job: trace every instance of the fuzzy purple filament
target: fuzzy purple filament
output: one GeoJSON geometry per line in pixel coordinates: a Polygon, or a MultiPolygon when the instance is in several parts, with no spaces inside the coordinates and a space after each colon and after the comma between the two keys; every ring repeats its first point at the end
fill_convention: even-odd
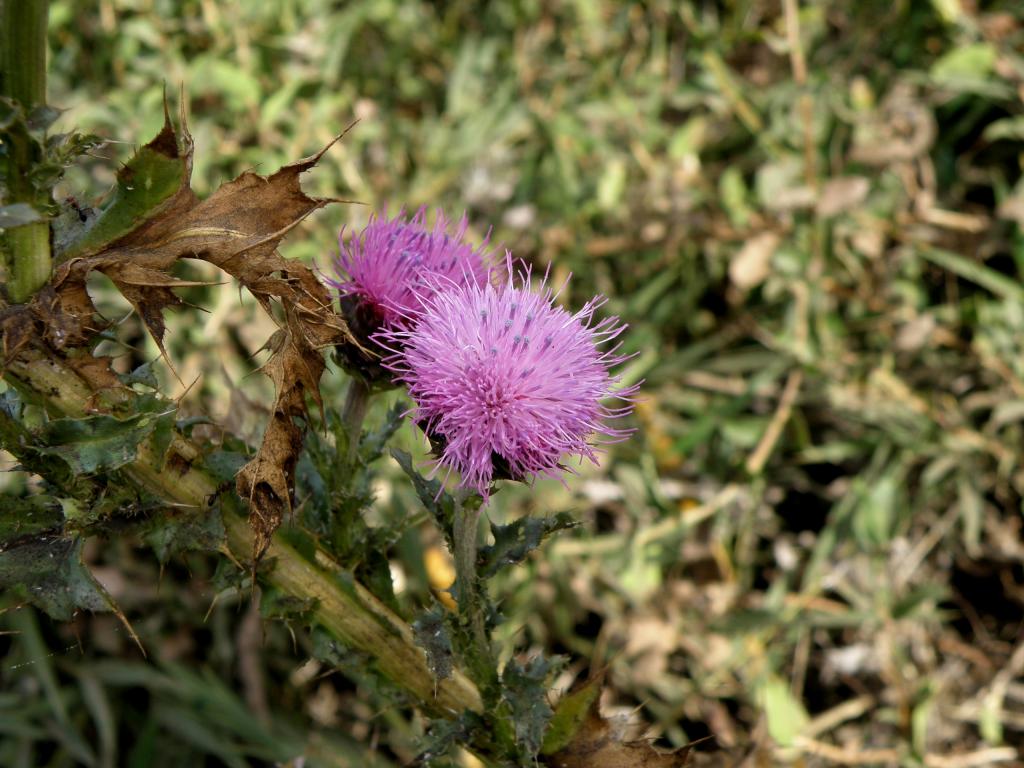
{"type": "Polygon", "coordinates": [[[339,254],[333,262],[334,274],[324,279],[342,295],[354,297],[371,309],[379,325],[386,328],[411,323],[422,309],[421,299],[428,298],[438,284],[438,277],[448,284],[485,286],[490,280],[491,265],[487,250],[487,239],[476,249],[464,241],[468,225],[465,215],[449,234],[450,221],[439,210],[432,229],[427,227],[425,206],[408,220],[403,213],[392,219],[373,217],[362,233],[345,243],[339,234],[339,254]]]}
{"type": "Polygon", "coordinates": [[[594,436],[608,443],[627,436],[631,431],[611,427],[608,422],[629,413],[636,387],[620,388],[610,369],[626,359],[618,353],[619,345],[602,352],[600,346],[616,338],[626,327],[614,316],[594,322],[594,313],[606,300],[598,296],[573,315],[554,303],[556,296],[544,281],[537,292],[530,289],[528,272],[519,273],[518,287],[509,258],[509,281],[503,285],[480,283],[447,286],[422,300],[423,310],[415,327],[391,329],[377,337],[393,353],[384,363],[406,387],[415,404],[414,418],[445,446],[439,461],[460,473],[462,485],[487,496],[495,473],[495,457],[506,464],[509,476],[516,479],[559,474],[562,456],[585,457],[596,462],[594,436]],[[611,409],[603,401],[616,399],[625,404],[611,409]]]}

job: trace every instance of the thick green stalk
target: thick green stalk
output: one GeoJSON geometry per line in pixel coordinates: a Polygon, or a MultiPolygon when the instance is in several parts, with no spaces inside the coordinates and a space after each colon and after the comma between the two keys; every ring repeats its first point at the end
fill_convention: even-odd
{"type": "Polygon", "coordinates": [[[354,376],[351,380],[348,388],[345,402],[341,417],[346,439],[346,446],[343,452],[340,445],[338,452],[339,469],[343,471],[342,476],[350,475],[356,461],[363,423],[369,405],[370,395],[370,388],[360,377],[354,376]]]}
{"type": "Polygon", "coordinates": [[[493,692],[497,684],[497,666],[487,628],[481,583],[477,571],[479,521],[481,514],[479,499],[460,493],[456,497],[456,505],[453,524],[453,556],[456,574],[454,595],[458,606],[460,620],[469,632],[469,646],[462,649],[468,672],[483,691],[485,696],[493,692]]]}
{"type": "Polygon", "coordinates": [[[477,584],[476,563],[478,548],[478,530],[480,515],[480,506],[476,504],[467,506],[464,499],[459,494],[456,498],[457,505],[454,513],[453,530],[454,550],[453,555],[456,573],[455,596],[461,612],[468,612],[477,600],[477,584]]]}
{"type": "MultiPolygon", "coordinates": [[[[264,557],[259,577],[292,597],[315,601],[314,620],[342,643],[373,658],[378,669],[391,680],[417,697],[427,709],[452,718],[468,710],[481,712],[484,708],[478,688],[459,670],[444,680],[436,680],[430,671],[423,651],[416,645],[411,628],[323,552],[317,550],[314,562],[301,555],[279,535],[275,535],[264,557]]],[[[148,442],[141,445],[136,461],[129,465],[129,474],[136,483],[168,501],[202,509],[218,494],[218,483],[198,466],[201,450],[189,440],[177,436],[169,449],[183,459],[184,472],[166,470],[148,442]]],[[[58,358],[26,350],[9,364],[4,374],[23,390],[28,390],[54,412],[67,416],[82,416],[93,389],[58,358]]],[[[246,519],[225,511],[224,524],[228,535],[222,551],[238,563],[246,563],[253,550],[253,536],[246,519]]]]}
{"type": "Polygon", "coordinates": [[[44,221],[24,225],[7,231],[5,235],[7,252],[10,254],[8,266],[9,274],[8,293],[13,303],[25,303],[49,280],[51,271],[51,257],[48,222],[44,221]]]}
{"type": "Polygon", "coordinates": [[[45,103],[46,73],[46,37],[48,13],[48,0],[2,0],[2,23],[0,31],[3,48],[3,88],[5,94],[21,103],[27,110],[45,103]]]}
{"type": "MultiPolygon", "coordinates": [[[[0,93],[19,103],[27,113],[46,102],[46,60],[48,0],[0,0],[0,93]]],[[[49,280],[51,272],[51,255],[48,222],[38,222],[8,230],[5,234],[9,278],[7,289],[11,299],[19,303],[27,300],[49,280]]],[[[40,192],[34,188],[29,177],[33,164],[39,160],[37,145],[27,133],[11,135],[6,167],[7,203],[25,202],[37,208],[49,206],[49,192],[40,192]]]]}

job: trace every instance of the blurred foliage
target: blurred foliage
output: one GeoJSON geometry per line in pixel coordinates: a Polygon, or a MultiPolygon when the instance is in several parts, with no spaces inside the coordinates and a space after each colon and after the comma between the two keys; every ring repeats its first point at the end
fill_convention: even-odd
{"type": "MultiPolygon", "coordinates": [[[[114,168],[130,154],[119,145],[155,134],[164,86],[186,92],[196,142],[195,188],[202,193],[254,166],[260,172],[315,151],[354,119],[361,121],[306,180],[307,190],[363,202],[324,211],[284,248],[287,256],[326,263],[341,225],[360,226],[376,206],[444,205],[542,269],[570,272],[572,301],[600,292],[630,325],[628,380],[646,379],[638,407],[639,433],[565,486],[547,480],[496,495],[486,514],[499,526],[568,509],[582,523],[494,582],[507,621],[497,629],[508,660],[514,648],[570,657],[555,687],[608,666],[604,712],[625,716],[627,727],[676,746],[711,733],[733,761],[760,749],[783,763],[943,765],[941,756],[968,753],[985,765],[1013,759],[1024,740],[1024,14],[1014,1],[776,3],[54,0],[51,13],[51,103],[64,108],[59,129],[112,140],[60,188],[89,207],[112,185],[114,168]]],[[[202,556],[175,557],[161,569],[150,553],[89,543],[84,555],[102,585],[118,601],[151,655],[144,664],[114,616],[81,614],[68,626],[37,619],[26,608],[2,614],[2,763],[12,765],[231,765],[284,761],[304,751],[311,765],[404,764],[417,756],[424,726],[359,672],[321,677],[313,640],[245,611],[246,587],[226,583],[202,556]]],[[[181,291],[186,300],[211,310],[168,315],[167,352],[189,386],[184,411],[213,419],[194,430],[254,442],[272,399],[251,358],[274,329],[231,284],[181,291]]],[[[352,531],[352,546],[400,530],[388,544],[388,563],[365,563],[366,572],[389,575],[400,608],[428,618],[444,598],[436,557],[443,547],[422,506],[389,462],[371,486],[332,490],[377,498],[371,514],[352,531]]],[[[111,319],[125,372],[159,355],[138,321],[101,278],[90,286],[111,319]]],[[[301,514],[332,526],[312,490],[301,514]]],[[[3,479],[8,496],[34,482],[24,472],[3,479]]],[[[325,378],[325,398],[340,403],[344,377],[325,378]]],[[[181,396],[187,388],[160,369],[162,389],[181,396]]],[[[529,674],[528,658],[512,658],[508,674],[529,674]]],[[[423,450],[407,426],[398,433],[409,451],[423,450]]],[[[190,279],[222,279],[216,271],[197,265],[190,279]]],[[[326,479],[298,468],[307,489],[326,479]]]]}

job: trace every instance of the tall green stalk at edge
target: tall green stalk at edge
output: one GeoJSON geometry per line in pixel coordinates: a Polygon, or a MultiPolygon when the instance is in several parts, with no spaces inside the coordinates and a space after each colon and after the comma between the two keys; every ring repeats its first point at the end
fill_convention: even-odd
{"type": "MultiPolygon", "coordinates": [[[[20,103],[26,112],[46,102],[46,40],[48,12],[48,0],[0,0],[0,94],[20,103]]],[[[8,271],[8,295],[14,302],[24,302],[49,280],[51,269],[51,258],[48,222],[42,221],[7,230],[4,236],[8,271]]],[[[7,156],[6,179],[9,203],[24,202],[38,208],[49,204],[48,194],[35,190],[28,177],[35,158],[36,144],[26,135],[12,137],[7,156]]]]}

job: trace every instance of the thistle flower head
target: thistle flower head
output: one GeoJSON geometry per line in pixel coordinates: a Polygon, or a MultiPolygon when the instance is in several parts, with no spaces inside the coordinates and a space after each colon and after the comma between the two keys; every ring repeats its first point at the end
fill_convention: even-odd
{"type": "Polygon", "coordinates": [[[440,277],[447,283],[481,285],[488,283],[491,268],[487,252],[487,241],[476,248],[464,241],[468,224],[465,215],[450,232],[450,222],[439,210],[432,229],[426,223],[426,208],[422,207],[410,220],[402,213],[393,219],[373,218],[361,233],[346,243],[339,234],[340,252],[333,262],[334,274],[325,279],[342,297],[355,300],[363,317],[369,315],[375,325],[386,328],[411,322],[422,309],[421,299],[429,297],[440,277]]]}
{"type": "Polygon", "coordinates": [[[515,479],[558,474],[563,456],[597,459],[593,439],[599,435],[605,442],[626,437],[630,431],[611,427],[607,422],[629,413],[636,387],[616,388],[618,380],[609,370],[625,358],[617,353],[618,345],[604,352],[598,347],[618,336],[625,328],[615,316],[594,322],[594,313],[605,301],[598,296],[573,315],[555,303],[556,296],[544,280],[538,293],[529,288],[529,271],[519,273],[518,285],[508,256],[509,281],[501,286],[485,283],[451,285],[422,299],[423,311],[414,327],[394,329],[380,335],[379,341],[393,353],[384,364],[406,386],[415,404],[415,419],[441,450],[440,463],[460,472],[462,485],[487,496],[492,480],[502,475],[515,479]],[[603,402],[614,398],[626,404],[612,409],[603,402]]]}

